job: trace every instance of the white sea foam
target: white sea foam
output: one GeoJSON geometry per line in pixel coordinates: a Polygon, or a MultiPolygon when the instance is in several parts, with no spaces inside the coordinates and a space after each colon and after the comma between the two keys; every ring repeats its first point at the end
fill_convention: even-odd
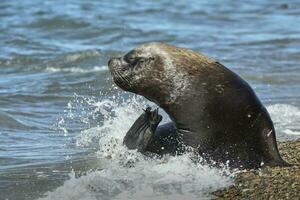
{"type": "Polygon", "coordinates": [[[79,67],[71,67],[65,68],[67,67],[62,68],[56,67],[46,67],[45,71],[46,70],[48,72],[63,72],[80,73],[86,73],[102,71],[106,71],[108,70],[107,66],[95,66],[92,68],[88,68],[84,69],[79,67]]]}
{"type": "Polygon", "coordinates": [[[176,157],[166,157],[163,159],[145,159],[145,157],[135,152],[129,152],[124,149],[120,153],[125,156],[112,158],[110,163],[102,170],[98,170],[77,178],[74,175],[60,187],[53,192],[50,192],[45,199],[82,199],[86,200],[95,199],[171,199],[205,199],[210,197],[209,193],[221,187],[226,186],[231,183],[231,177],[225,175],[223,170],[212,168],[198,164],[192,162],[188,154],[176,157]],[[130,161],[131,168],[125,165],[130,161]]]}
{"type": "Polygon", "coordinates": [[[71,177],[63,185],[52,192],[47,193],[45,199],[76,199],[80,200],[103,199],[170,199],[205,199],[211,197],[211,192],[232,183],[232,176],[227,169],[219,169],[193,162],[190,154],[186,154],[179,156],[165,156],[162,158],[149,158],[133,150],[129,150],[122,145],[122,140],[126,132],[149,102],[144,100],[139,97],[134,96],[128,100],[122,100],[118,97],[100,101],[88,100],[90,105],[94,106],[94,113],[101,113],[104,119],[102,126],[92,128],[82,131],[77,140],[77,145],[82,146],[89,146],[96,141],[98,144],[97,158],[102,162],[101,170],[96,170],[79,177],[75,177],[74,173],[70,173],[71,177]]]}
{"type": "Polygon", "coordinates": [[[268,110],[275,125],[275,127],[278,133],[281,133],[289,135],[300,135],[300,109],[297,107],[292,105],[286,104],[275,104],[267,107],[267,111],[268,110]]]}

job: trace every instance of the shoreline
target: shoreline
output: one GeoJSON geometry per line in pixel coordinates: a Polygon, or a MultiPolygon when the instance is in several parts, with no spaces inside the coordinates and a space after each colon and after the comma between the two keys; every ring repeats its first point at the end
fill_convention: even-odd
{"type": "Polygon", "coordinates": [[[290,141],[278,142],[278,147],[281,155],[284,160],[291,164],[298,164],[298,166],[284,167],[267,167],[262,169],[238,172],[235,176],[233,185],[213,192],[214,199],[278,199],[299,199],[300,195],[300,139],[294,141],[290,141]]]}

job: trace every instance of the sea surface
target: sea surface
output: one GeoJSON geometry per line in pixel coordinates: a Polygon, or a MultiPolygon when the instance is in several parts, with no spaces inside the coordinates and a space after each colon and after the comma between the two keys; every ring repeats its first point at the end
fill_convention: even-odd
{"type": "MultiPolygon", "coordinates": [[[[211,192],[232,183],[232,173],[226,167],[218,169],[193,162],[190,154],[174,157],[148,158],[135,151],[129,151],[121,144],[124,134],[147,105],[154,105],[141,97],[121,91],[113,83],[107,67],[107,62],[110,57],[121,55],[140,44],[152,41],[160,41],[199,51],[218,60],[248,81],[269,111],[275,125],[278,141],[300,139],[300,0],[279,1],[259,0],[243,1],[203,0],[165,0],[149,1],[127,0],[90,0],[86,1],[70,0],[0,0],[0,200],[65,199],[87,200],[106,199],[211,199],[211,192]]],[[[166,122],[166,114],[162,113],[166,122]]]]}

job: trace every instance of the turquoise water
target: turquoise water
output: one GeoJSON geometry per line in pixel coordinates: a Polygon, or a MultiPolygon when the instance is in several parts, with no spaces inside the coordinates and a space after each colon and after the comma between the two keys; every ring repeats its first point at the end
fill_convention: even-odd
{"type": "Polygon", "coordinates": [[[112,82],[107,67],[107,62],[110,57],[122,54],[140,44],[152,41],[163,41],[171,44],[196,50],[217,59],[249,82],[269,111],[275,124],[278,140],[292,140],[300,137],[300,2],[295,0],[274,2],[265,0],[239,1],[177,1],[163,0],[152,2],[146,2],[134,0],[118,1],[49,1],[17,1],[1,0],[0,5],[0,199],[35,199],[39,198],[58,199],[177,199],[211,198],[209,193],[232,182],[231,174],[225,168],[221,170],[191,163],[187,155],[174,158],[166,157],[164,161],[157,159],[150,160],[137,153],[123,148],[120,142],[127,130],[148,102],[143,99],[121,91],[112,82]],[[128,162],[132,162],[136,165],[131,168],[126,167],[128,162]]]}

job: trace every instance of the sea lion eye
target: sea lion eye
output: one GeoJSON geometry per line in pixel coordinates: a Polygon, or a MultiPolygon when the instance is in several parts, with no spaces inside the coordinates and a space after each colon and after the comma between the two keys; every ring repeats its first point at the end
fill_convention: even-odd
{"type": "Polygon", "coordinates": [[[149,62],[148,63],[156,59],[153,57],[143,58],[145,57],[141,57],[139,58],[138,59],[138,63],[141,64],[145,62],[149,62]]]}
{"type": "Polygon", "coordinates": [[[145,59],[143,58],[139,58],[138,61],[139,65],[140,64],[144,63],[145,59]]]}
{"type": "Polygon", "coordinates": [[[137,57],[130,59],[129,57],[129,62],[132,66],[136,66],[136,65],[144,63],[145,59],[146,58],[141,57],[137,57]]]}
{"type": "Polygon", "coordinates": [[[131,64],[133,64],[135,62],[136,58],[132,56],[129,56],[124,58],[125,60],[126,61],[131,64]]]}

